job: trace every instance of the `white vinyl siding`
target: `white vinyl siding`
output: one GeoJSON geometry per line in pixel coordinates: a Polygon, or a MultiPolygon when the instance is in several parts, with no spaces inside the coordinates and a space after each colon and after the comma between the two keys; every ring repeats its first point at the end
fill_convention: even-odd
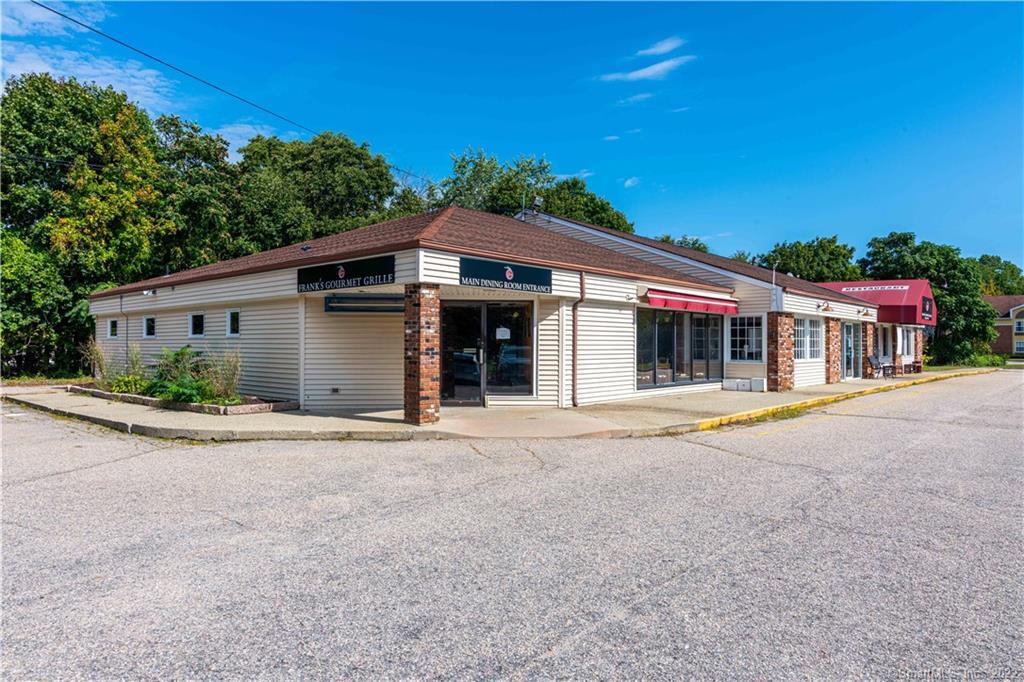
{"type": "Polygon", "coordinates": [[[577,363],[577,395],[580,405],[585,404],[627,398],[635,392],[635,335],[633,306],[601,304],[587,301],[578,305],[578,333],[577,338],[579,357],[577,363]]]}
{"type": "MultiPolygon", "coordinates": [[[[189,310],[163,310],[151,316],[156,318],[158,337],[143,337],[142,314],[120,319],[127,338],[99,340],[115,366],[123,366],[126,349],[138,344],[146,366],[154,366],[163,348],[176,350],[188,344],[202,352],[219,352],[226,348],[239,348],[242,358],[240,393],[262,397],[296,400],[298,396],[298,355],[297,312],[295,301],[267,302],[231,306],[242,311],[246,326],[244,337],[225,337],[226,309],[206,307],[206,336],[199,338],[188,338],[188,316],[189,310]]],[[[97,331],[103,329],[107,318],[98,317],[97,331]]]]}
{"type": "Polygon", "coordinates": [[[404,316],[399,314],[324,313],[324,298],[307,298],[305,317],[305,410],[397,409],[402,407],[404,386],[404,316]]]}
{"type": "Polygon", "coordinates": [[[863,322],[874,322],[877,318],[877,309],[871,307],[866,303],[862,306],[831,301],[825,299],[793,294],[786,291],[783,297],[783,310],[798,315],[825,315],[838,318],[863,322]],[[823,310],[827,306],[830,310],[823,310]]]}

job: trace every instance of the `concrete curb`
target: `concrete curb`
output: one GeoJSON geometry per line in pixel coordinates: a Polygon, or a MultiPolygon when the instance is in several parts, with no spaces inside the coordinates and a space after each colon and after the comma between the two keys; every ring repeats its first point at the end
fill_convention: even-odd
{"type": "Polygon", "coordinates": [[[933,382],[967,376],[980,375],[995,372],[998,368],[969,370],[933,376],[923,376],[919,379],[875,386],[857,391],[831,396],[826,396],[780,405],[703,420],[695,423],[693,431],[705,431],[725,425],[749,421],[792,410],[805,410],[868,395],[886,392],[933,382]]]}
{"type": "MultiPolygon", "coordinates": [[[[355,430],[290,430],[240,431],[228,429],[197,429],[153,426],[119,421],[39,404],[15,395],[5,395],[2,399],[22,406],[60,416],[88,422],[130,434],[166,439],[182,439],[200,441],[307,440],[405,441],[460,440],[478,439],[483,437],[438,430],[367,431],[355,430]]],[[[782,412],[809,409],[855,398],[943,380],[996,372],[996,368],[963,371],[882,385],[842,394],[825,396],[712,418],[660,427],[630,429],[626,427],[606,429],[580,435],[555,437],[533,436],[526,438],[545,439],[585,438],[590,439],[636,438],[678,435],[683,433],[709,430],[726,425],[747,422],[782,412]]],[[[492,437],[492,439],[522,438],[518,437],[492,437]]]]}

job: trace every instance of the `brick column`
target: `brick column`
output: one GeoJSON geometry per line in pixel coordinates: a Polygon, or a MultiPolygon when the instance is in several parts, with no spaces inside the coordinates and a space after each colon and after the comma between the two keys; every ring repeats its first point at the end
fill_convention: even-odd
{"type": "Polygon", "coordinates": [[[841,345],[842,327],[842,321],[837,318],[825,318],[824,322],[825,340],[826,384],[839,383],[842,379],[842,349],[841,345]]]}
{"type": "Polygon", "coordinates": [[[865,378],[874,378],[874,371],[869,361],[869,357],[875,354],[875,332],[876,330],[875,323],[865,322],[862,328],[862,376],[865,378]]]}
{"type": "Polygon", "coordinates": [[[794,379],[794,318],[791,313],[769,312],[767,316],[767,386],[769,391],[786,391],[793,389],[794,379]]]}
{"type": "Polygon", "coordinates": [[[404,414],[406,423],[421,425],[438,422],[440,415],[440,297],[439,286],[434,284],[406,284],[405,289],[404,352],[404,414]]]}
{"type": "Polygon", "coordinates": [[[915,361],[919,362],[923,362],[924,333],[922,329],[915,329],[915,361]]]}

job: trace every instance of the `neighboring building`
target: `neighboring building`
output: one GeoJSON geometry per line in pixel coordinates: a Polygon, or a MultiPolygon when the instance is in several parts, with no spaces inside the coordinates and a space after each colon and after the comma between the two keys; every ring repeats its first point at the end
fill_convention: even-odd
{"type": "Polygon", "coordinates": [[[121,363],[132,344],[139,345],[147,362],[153,362],[162,348],[189,345],[208,351],[237,346],[243,354],[242,391],[264,397],[293,399],[309,410],[360,410],[404,407],[407,422],[421,424],[438,420],[442,404],[564,407],[624,399],[721,389],[728,380],[750,380],[772,391],[861,377],[866,349],[872,346],[877,306],[807,282],[736,261],[531,211],[520,220],[452,207],[98,292],[90,298],[99,342],[121,363]]]}
{"type": "Polygon", "coordinates": [[[922,279],[876,280],[820,283],[822,286],[878,305],[875,341],[872,354],[878,358],[881,364],[892,364],[899,368],[922,362],[926,327],[935,328],[937,321],[937,312],[929,281],[922,279]]]}
{"type": "Polygon", "coordinates": [[[998,334],[997,338],[991,345],[992,353],[1007,354],[1017,356],[1024,356],[1024,295],[1007,295],[1005,296],[984,296],[983,298],[996,309],[998,316],[995,322],[996,330],[998,334]]]}

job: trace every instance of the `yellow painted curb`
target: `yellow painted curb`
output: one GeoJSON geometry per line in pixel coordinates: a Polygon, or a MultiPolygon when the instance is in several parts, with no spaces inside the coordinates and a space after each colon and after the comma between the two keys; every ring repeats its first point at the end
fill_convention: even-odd
{"type": "Polygon", "coordinates": [[[997,371],[997,367],[988,369],[968,370],[944,374],[877,386],[841,394],[826,396],[754,410],[703,420],[696,423],[694,430],[701,431],[710,430],[724,425],[749,421],[790,410],[803,410],[826,405],[850,399],[953,378],[985,374],[997,371]]]}

